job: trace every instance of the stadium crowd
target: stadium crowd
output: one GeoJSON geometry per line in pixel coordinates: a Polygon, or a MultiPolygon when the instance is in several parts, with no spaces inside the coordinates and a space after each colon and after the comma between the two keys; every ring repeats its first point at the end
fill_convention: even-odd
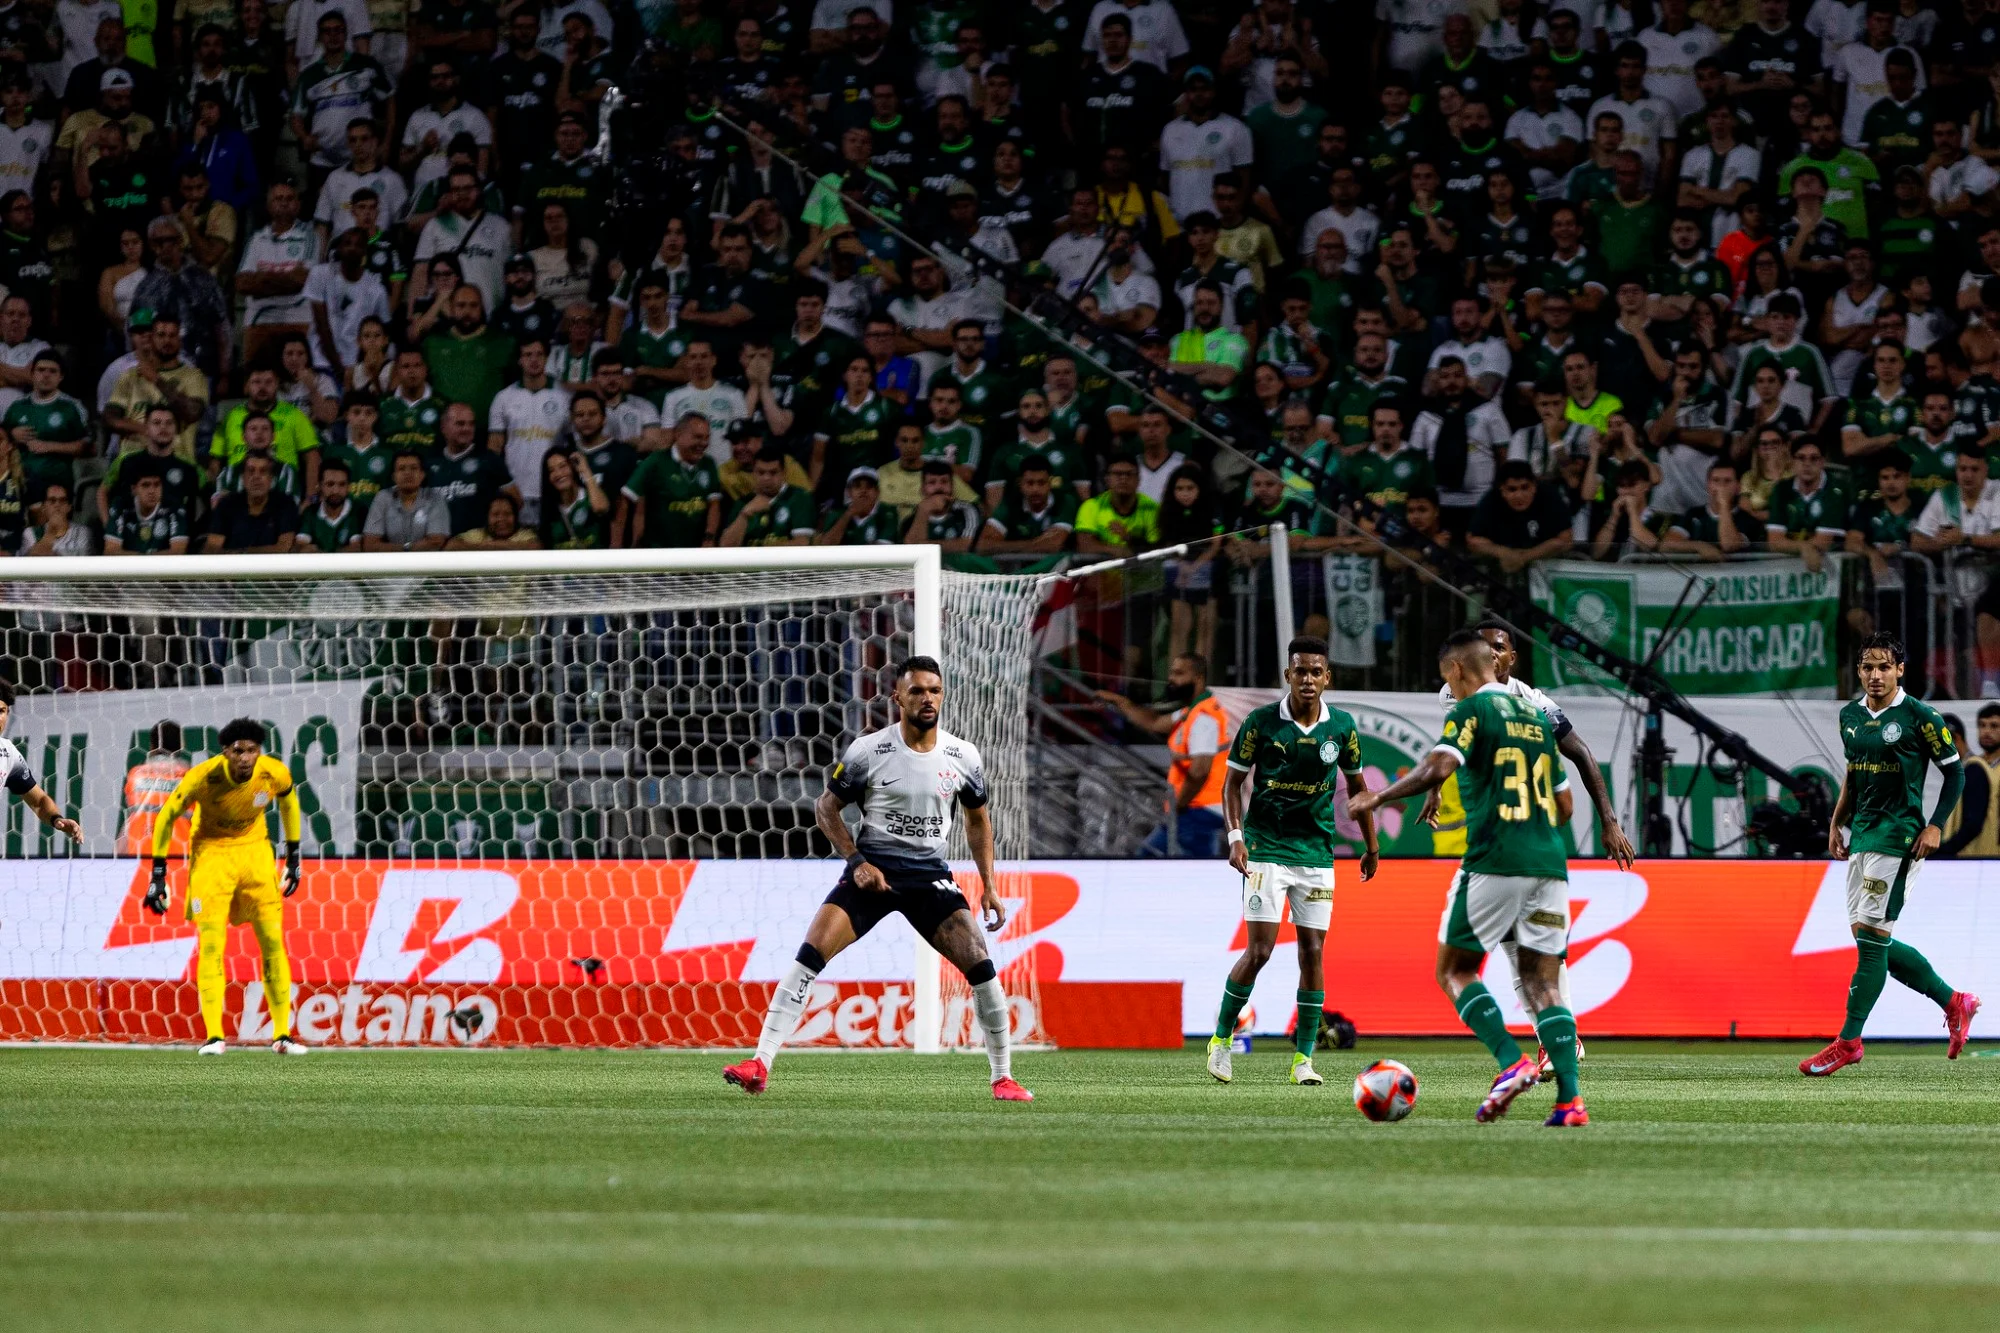
{"type": "Polygon", "coordinates": [[[1221,564],[1258,560],[1263,526],[1285,518],[1299,552],[1457,549],[1512,573],[1549,556],[1859,552],[1871,562],[2000,546],[2000,492],[1983,454],[2000,426],[2000,13],[1965,3],[1631,0],[1326,3],[1036,0],[1011,8],[904,0],[659,0],[181,1],[164,23],[149,2],[16,0],[0,22],[0,544],[18,555],[934,541],[962,568],[994,569],[1214,537],[1174,569],[1175,597],[1199,605],[1221,564]],[[1183,377],[1163,408],[1090,350],[1116,343],[1183,377]],[[1015,309],[1047,286],[1090,323],[1087,340],[1053,340],[1015,309]],[[1243,447],[1224,450],[1182,417],[1199,406],[1243,447]]]}

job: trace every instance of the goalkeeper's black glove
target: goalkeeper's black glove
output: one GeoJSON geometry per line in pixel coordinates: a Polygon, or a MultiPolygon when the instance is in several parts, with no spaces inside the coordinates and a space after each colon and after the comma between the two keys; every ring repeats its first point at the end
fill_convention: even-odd
{"type": "Polygon", "coordinates": [[[144,907],[156,915],[165,915],[168,904],[167,864],[165,860],[155,857],[152,862],[151,879],[149,890],[144,899],[144,907]]]}
{"type": "Polygon", "coordinates": [[[286,866],[283,885],[283,895],[288,898],[294,894],[300,886],[302,873],[300,847],[295,843],[288,846],[286,858],[286,866]]]}

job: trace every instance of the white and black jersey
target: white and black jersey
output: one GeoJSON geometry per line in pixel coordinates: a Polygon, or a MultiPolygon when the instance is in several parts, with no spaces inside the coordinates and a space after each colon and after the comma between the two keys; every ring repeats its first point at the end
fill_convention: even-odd
{"type": "Polygon", "coordinates": [[[16,745],[10,740],[0,737],[0,770],[4,770],[4,785],[9,792],[17,796],[24,795],[36,787],[39,780],[16,745]]]}
{"type": "MultiPolygon", "coordinates": [[[[1555,739],[1559,742],[1573,730],[1573,726],[1560,707],[1550,696],[1516,676],[1500,684],[1508,693],[1539,709],[1550,721],[1555,739]]],[[[1439,702],[1447,713],[1458,702],[1447,684],[1439,689],[1439,702]]]]}
{"type": "Polygon", "coordinates": [[[899,723],[854,740],[829,776],[829,790],[842,801],[860,807],[862,820],[856,848],[869,862],[886,873],[949,876],[944,856],[956,804],[978,809],[989,801],[982,762],[975,746],[940,729],[933,749],[922,753],[908,748],[899,723]]]}

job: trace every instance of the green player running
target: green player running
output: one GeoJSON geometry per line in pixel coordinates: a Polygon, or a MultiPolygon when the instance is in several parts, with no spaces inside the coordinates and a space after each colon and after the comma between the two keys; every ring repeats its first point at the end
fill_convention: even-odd
{"type": "Polygon", "coordinates": [[[1844,705],[1839,720],[1847,768],[1827,839],[1830,858],[1848,861],[1847,906],[1858,957],[1850,987],[1845,1020],[1836,1041],[1799,1064],[1803,1075],[1822,1078],[1863,1059],[1862,1031],[1889,975],[1941,1006],[1949,1036],[1947,1057],[1958,1058],[1982,1001],[1945,983],[1921,953],[1891,935],[1922,861],[1940,848],[1943,825],[1960,800],[1965,774],[1949,730],[1939,712],[1901,690],[1906,651],[1893,635],[1878,632],[1865,641],[1858,661],[1863,697],[1844,705]],[[1926,824],[1921,808],[1928,764],[1938,766],[1944,787],[1926,824]],[[1842,837],[1851,822],[1852,837],[1842,837]]]}
{"type": "Polygon", "coordinates": [[[1487,954],[1511,940],[1536,1019],[1536,1031],[1553,1067],[1559,1095],[1547,1126],[1574,1127],[1590,1123],[1578,1086],[1577,1030],[1573,1013],[1562,1004],[1558,976],[1569,929],[1566,828],[1573,812],[1568,782],[1551,723],[1540,709],[1508,691],[1497,679],[1495,648],[1475,629],[1462,629],[1449,636],[1440,650],[1440,671],[1456,702],[1445,719],[1443,738],[1414,770],[1379,793],[1366,793],[1349,803],[1357,813],[1426,793],[1457,772],[1468,825],[1467,850],[1453,884],[1440,930],[1436,977],[1466,1024],[1499,1062],[1500,1071],[1474,1115],[1483,1124],[1503,1117],[1513,1100],[1540,1080],[1536,1060],[1527,1057],[1507,1030],[1500,1005],[1479,979],[1487,954]]]}
{"type": "MultiPolygon", "coordinates": [[[[1230,750],[1224,794],[1230,865],[1241,875],[1247,943],[1226,981],[1214,1036],[1208,1046],[1207,1067],[1218,1082],[1232,1081],[1231,1042],[1238,1017],[1251,996],[1257,976],[1275,948],[1287,901],[1296,933],[1300,974],[1291,1082],[1316,1087],[1324,1082],[1312,1065],[1324,1001],[1322,949],[1331,914],[1335,880],[1336,824],[1335,771],[1345,776],[1351,809],[1366,789],[1354,717],[1325,703],[1321,697],[1330,679],[1327,644],[1319,638],[1296,637],[1287,646],[1286,697],[1255,710],[1244,721],[1230,750]],[[1244,787],[1254,769],[1255,776],[1246,810],[1244,787]]],[[[1359,871],[1364,882],[1375,874],[1379,853],[1373,816],[1357,813],[1364,848],[1359,871]]]]}

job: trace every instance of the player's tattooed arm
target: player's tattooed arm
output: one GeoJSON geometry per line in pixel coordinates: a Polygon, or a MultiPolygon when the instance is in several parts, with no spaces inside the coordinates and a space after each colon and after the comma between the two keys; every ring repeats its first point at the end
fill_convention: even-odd
{"type": "Polygon", "coordinates": [[[822,793],[815,803],[816,825],[832,846],[835,854],[848,862],[853,882],[858,889],[883,892],[888,887],[878,868],[861,858],[853,838],[841,816],[847,802],[830,790],[822,793]]]}
{"type": "Polygon", "coordinates": [[[966,839],[981,880],[982,890],[981,910],[986,930],[990,932],[999,930],[1006,920],[1005,907],[997,892],[994,864],[994,838],[989,806],[962,806],[966,839]]]}
{"type": "Polygon", "coordinates": [[[1570,730],[1558,740],[1558,750],[1573,765],[1597,814],[1601,840],[1607,856],[1622,868],[1629,868],[1635,859],[1637,852],[1619,822],[1601,772],[1587,743],[1576,731],[1570,730]]]}

